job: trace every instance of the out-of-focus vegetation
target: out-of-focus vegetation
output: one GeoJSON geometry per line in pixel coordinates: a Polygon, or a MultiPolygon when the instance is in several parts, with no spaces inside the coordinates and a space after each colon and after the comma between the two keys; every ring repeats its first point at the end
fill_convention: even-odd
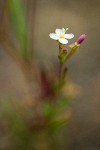
{"type": "Polygon", "coordinates": [[[66,84],[64,78],[64,82],[59,82],[59,75],[54,76],[54,75],[50,76],[43,66],[36,65],[32,55],[31,43],[29,42],[28,31],[24,11],[20,0],[8,0],[5,4],[4,14],[6,14],[7,21],[9,21],[8,30],[9,28],[12,34],[7,33],[7,30],[3,30],[3,33],[1,31],[1,41],[0,43],[3,49],[7,51],[13,59],[17,61],[17,63],[21,70],[29,88],[29,92],[30,96],[29,96],[27,101],[23,101],[15,98],[11,99],[10,98],[6,100],[5,99],[0,101],[0,150],[26,150],[37,149],[35,150],[44,149],[48,150],[51,149],[61,149],[63,141],[64,137],[63,132],[70,118],[70,112],[68,108],[68,105],[70,97],[65,93],[61,91],[63,86],[67,85],[66,84]],[[34,89],[33,91],[34,80],[38,85],[37,92],[34,97],[34,89]],[[34,71],[36,68],[37,72],[34,71]],[[3,38],[2,35],[3,34],[3,38]]]}
{"type": "Polygon", "coordinates": [[[21,4],[21,1],[19,0],[15,1],[17,0],[8,0],[7,3],[9,12],[10,12],[11,25],[13,29],[13,31],[15,34],[15,36],[19,45],[19,50],[18,52],[20,56],[24,59],[29,60],[31,56],[31,49],[29,47],[28,33],[26,21],[24,11],[21,4]]]}
{"type": "MultiPolygon", "coordinates": [[[[99,29],[100,19],[100,0],[85,0],[87,1],[79,0],[21,0],[15,3],[20,3],[21,12],[23,17],[23,21],[26,32],[28,34],[28,38],[29,44],[25,44],[28,48],[27,52],[33,53],[30,58],[30,55],[27,59],[23,57],[23,50],[24,44],[20,43],[19,37],[18,37],[12,16],[10,8],[8,4],[8,0],[0,0],[0,102],[2,99],[2,103],[0,105],[0,149],[2,150],[7,149],[11,150],[15,149],[21,149],[21,140],[17,140],[17,138],[22,139],[15,135],[9,126],[10,123],[8,115],[4,115],[8,111],[3,107],[9,105],[14,109],[9,109],[10,114],[9,116],[15,113],[15,110],[20,116],[22,111],[24,120],[27,130],[33,120],[35,120],[33,111],[35,106],[41,103],[45,100],[45,102],[50,102],[52,99],[52,106],[55,102],[52,98],[54,94],[51,90],[47,90],[41,91],[41,87],[43,89],[47,89],[45,84],[43,85],[44,80],[43,69],[47,75],[44,83],[57,81],[58,76],[59,65],[57,55],[58,50],[57,43],[49,38],[49,33],[53,32],[55,28],[69,27],[68,33],[72,32],[76,36],[73,40],[78,38],[81,33],[85,33],[87,35],[87,39],[84,43],[79,51],[69,60],[67,64],[68,70],[66,80],[67,78],[67,84],[63,87],[61,89],[60,93],[66,97],[65,94],[67,94],[66,109],[67,113],[63,113],[63,118],[69,116],[71,111],[71,116],[68,120],[68,124],[63,126],[53,134],[53,138],[48,140],[47,137],[41,134],[41,139],[37,134],[37,138],[32,139],[27,136],[31,144],[30,145],[29,149],[39,149],[39,145],[41,150],[43,146],[46,149],[53,149],[53,142],[54,136],[58,144],[59,149],[67,149],[64,145],[66,144],[68,146],[68,150],[100,150],[100,114],[100,67],[100,44],[99,39],[100,33],[99,29]],[[51,144],[51,148],[47,148],[46,143],[49,143],[50,140],[51,144]],[[81,90],[80,96],[77,90],[78,88],[81,90]],[[70,95],[73,96],[73,100],[71,101],[70,95]],[[32,63],[28,63],[30,59],[33,61],[32,63]],[[35,148],[30,148],[34,145],[35,145],[35,148]],[[47,141],[42,145],[43,141],[47,141]],[[70,111],[69,105],[72,109],[70,111]],[[18,111],[15,109],[19,107],[18,111]],[[47,98],[49,93],[49,99],[47,98]],[[40,142],[41,144],[35,144],[40,142]],[[60,142],[62,146],[60,148],[60,142]],[[75,86],[78,84],[78,87],[75,86]],[[20,145],[19,147],[16,145],[20,145]]],[[[53,89],[56,90],[58,89],[58,81],[54,85],[53,89]]],[[[44,111],[48,110],[48,103],[45,104],[47,105],[44,111]]],[[[37,112],[41,110],[38,107],[37,112]]],[[[51,86],[49,86],[49,89],[52,89],[51,86]]],[[[56,96],[56,101],[59,99],[56,96]]]]}

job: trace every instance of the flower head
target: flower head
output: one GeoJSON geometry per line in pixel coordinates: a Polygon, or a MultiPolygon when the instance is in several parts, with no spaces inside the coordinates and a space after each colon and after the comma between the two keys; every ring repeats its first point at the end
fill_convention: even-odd
{"type": "Polygon", "coordinates": [[[77,43],[80,44],[85,40],[86,36],[87,35],[83,34],[78,38],[77,43]]]}
{"type": "Polygon", "coordinates": [[[66,34],[66,32],[68,29],[69,28],[64,29],[64,28],[60,29],[56,29],[55,32],[56,33],[51,33],[49,34],[50,38],[51,38],[58,41],[62,44],[67,44],[68,43],[68,39],[72,39],[74,36],[72,33],[68,34],[66,34]]]}

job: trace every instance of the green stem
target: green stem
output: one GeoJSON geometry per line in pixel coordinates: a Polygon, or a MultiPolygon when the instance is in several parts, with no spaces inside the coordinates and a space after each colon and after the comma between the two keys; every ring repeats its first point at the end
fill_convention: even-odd
{"type": "Polygon", "coordinates": [[[62,67],[63,65],[60,61],[59,70],[59,82],[63,81],[62,80],[62,67]]]}
{"type": "MultiPolygon", "coordinates": [[[[63,62],[62,64],[61,60],[59,60],[59,83],[63,82],[62,81],[62,72],[63,62]]],[[[63,45],[60,43],[59,44],[59,57],[61,54],[63,45]]]]}

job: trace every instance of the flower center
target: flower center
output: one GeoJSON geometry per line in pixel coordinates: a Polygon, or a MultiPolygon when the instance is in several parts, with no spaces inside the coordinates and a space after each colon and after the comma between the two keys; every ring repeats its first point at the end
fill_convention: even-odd
{"type": "Polygon", "coordinates": [[[64,38],[63,34],[62,36],[61,34],[60,38],[64,38]]]}

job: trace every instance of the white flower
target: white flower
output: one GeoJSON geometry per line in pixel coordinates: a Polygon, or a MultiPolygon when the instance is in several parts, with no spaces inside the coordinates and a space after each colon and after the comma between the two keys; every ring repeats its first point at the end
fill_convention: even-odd
{"type": "Polygon", "coordinates": [[[68,29],[69,28],[64,29],[64,28],[60,29],[56,29],[55,32],[56,33],[51,33],[49,34],[50,38],[55,39],[53,40],[58,40],[59,42],[63,44],[67,44],[68,42],[67,38],[68,39],[70,39],[74,37],[74,35],[72,33],[68,34],[66,34],[66,32],[68,29]]]}

